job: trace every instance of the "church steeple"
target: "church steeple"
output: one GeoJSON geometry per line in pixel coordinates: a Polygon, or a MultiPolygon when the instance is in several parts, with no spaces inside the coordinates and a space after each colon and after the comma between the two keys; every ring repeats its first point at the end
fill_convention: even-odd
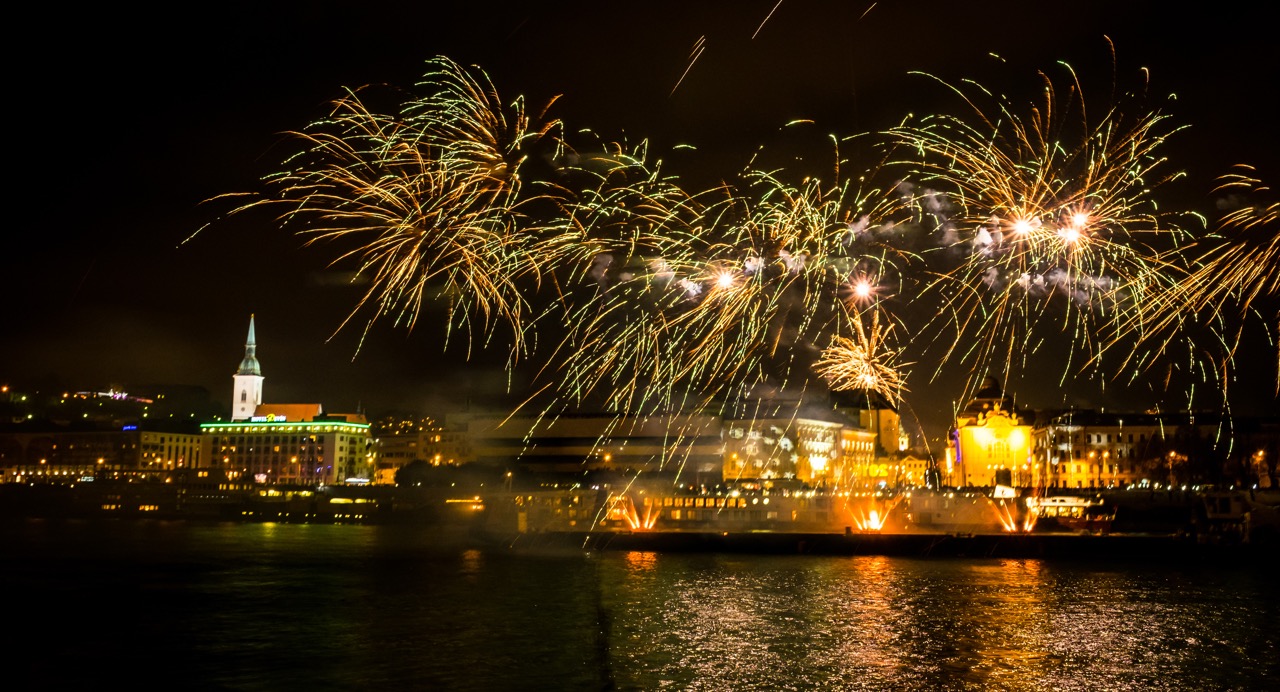
{"type": "Polygon", "coordinates": [[[251,314],[244,356],[237,371],[233,377],[233,388],[232,421],[250,420],[258,407],[262,402],[263,378],[260,365],[256,357],[256,342],[254,316],[251,314]]]}
{"type": "Polygon", "coordinates": [[[248,375],[261,376],[261,370],[260,365],[256,358],[256,344],[254,320],[254,315],[251,314],[250,321],[245,349],[245,355],[236,374],[239,375],[248,375]]]}

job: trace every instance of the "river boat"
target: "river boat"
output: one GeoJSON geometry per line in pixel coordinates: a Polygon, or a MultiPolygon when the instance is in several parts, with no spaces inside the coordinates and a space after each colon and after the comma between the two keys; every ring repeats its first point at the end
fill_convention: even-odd
{"type": "Polygon", "coordinates": [[[1213,542],[1264,542],[1275,543],[1280,537],[1280,507],[1276,503],[1279,497],[1272,492],[1268,497],[1249,490],[1208,490],[1199,494],[1200,506],[1196,514],[1198,533],[1197,539],[1213,542]]]}
{"type": "Polygon", "coordinates": [[[1034,529],[1041,532],[1065,531],[1096,534],[1109,532],[1116,516],[1116,506],[1105,502],[1099,498],[1089,498],[1074,496],[1028,497],[1027,506],[1030,514],[1034,520],[1034,529]]]}
{"type": "Polygon", "coordinates": [[[1025,506],[1015,499],[995,498],[976,491],[914,489],[903,492],[837,492],[805,488],[747,488],[715,492],[632,487],[624,489],[592,488],[518,492],[486,499],[486,528],[505,533],[530,534],[563,532],[789,534],[997,534],[1026,531],[1025,506]]]}

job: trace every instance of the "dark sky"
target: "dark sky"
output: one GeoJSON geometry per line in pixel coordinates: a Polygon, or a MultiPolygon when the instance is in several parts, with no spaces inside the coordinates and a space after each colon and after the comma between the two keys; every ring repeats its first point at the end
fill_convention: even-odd
{"type": "MultiPolygon", "coordinates": [[[[1171,166],[1189,173],[1174,191],[1187,206],[1211,212],[1213,179],[1241,161],[1277,171],[1276,111],[1280,66],[1270,17],[1252,3],[1198,4],[1186,11],[1165,2],[984,3],[755,1],[684,2],[445,3],[225,3],[167,13],[102,3],[77,12],[48,3],[19,29],[26,40],[9,43],[10,224],[3,250],[4,323],[0,347],[0,381],[55,375],[73,387],[159,383],[199,384],[224,401],[240,357],[249,315],[255,313],[268,402],[322,401],[329,410],[408,408],[431,412],[501,386],[505,379],[482,362],[445,368],[439,331],[422,324],[411,333],[385,322],[374,327],[357,356],[358,330],[337,331],[358,295],[326,266],[333,256],[251,215],[217,223],[181,243],[226,207],[201,203],[220,194],[257,190],[288,148],[280,132],[304,127],[346,88],[381,82],[409,88],[436,54],[484,67],[505,99],[523,93],[533,109],[562,93],[551,113],[574,125],[633,142],[649,136],[659,151],[684,142],[700,148],[689,174],[729,175],[788,121],[808,117],[824,130],[844,135],[875,130],[937,102],[939,86],[909,72],[920,71],[1034,93],[1037,73],[1065,60],[1104,95],[1113,80],[1108,36],[1116,45],[1115,82],[1134,85],[1142,68],[1150,70],[1152,102],[1188,128],[1170,144],[1171,166]]],[[[924,420],[944,422],[956,385],[913,381],[911,404],[924,420]]]]}

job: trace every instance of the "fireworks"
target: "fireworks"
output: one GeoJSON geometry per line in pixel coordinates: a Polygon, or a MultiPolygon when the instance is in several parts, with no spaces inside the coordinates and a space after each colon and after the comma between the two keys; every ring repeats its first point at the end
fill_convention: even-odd
{"type": "MultiPolygon", "coordinates": [[[[1242,333],[1252,316],[1258,318],[1272,331],[1280,324],[1280,309],[1275,302],[1280,296],[1280,203],[1253,201],[1263,198],[1269,193],[1250,166],[1237,166],[1235,172],[1224,176],[1215,192],[1231,193],[1227,200],[1233,207],[1219,221],[1220,233],[1206,236],[1188,247],[1183,254],[1192,258],[1191,268],[1156,305],[1144,327],[1148,334],[1161,335],[1193,316],[1216,330],[1228,355],[1233,355],[1239,347],[1242,333]]],[[[1276,392],[1280,393],[1280,352],[1277,348],[1276,392]]]]}
{"type": "Polygon", "coordinates": [[[880,326],[880,311],[873,311],[871,329],[864,328],[861,318],[854,320],[857,339],[835,336],[833,345],[825,350],[816,365],[817,370],[827,381],[833,390],[858,390],[878,393],[891,402],[899,400],[902,391],[906,389],[900,371],[906,364],[895,364],[893,360],[896,353],[885,351],[883,343],[893,328],[880,326]]]}
{"type": "Polygon", "coordinates": [[[333,263],[354,262],[357,275],[368,282],[368,289],[351,314],[371,308],[374,320],[381,315],[412,328],[426,301],[441,299],[448,304],[449,325],[480,326],[485,332],[501,319],[510,325],[518,345],[523,325],[524,302],[518,282],[524,275],[537,275],[538,265],[529,261],[530,234],[523,208],[536,200],[522,194],[521,166],[527,156],[526,148],[554,130],[554,121],[534,131],[520,100],[504,106],[483,73],[467,70],[444,58],[431,61],[420,87],[426,95],[406,100],[397,114],[385,115],[369,109],[356,91],[335,102],[329,116],[294,134],[304,147],[285,163],[286,169],[265,179],[272,194],[255,199],[237,211],[260,206],[283,207],[279,220],[312,243],[326,240],[343,246],[333,263]]]}
{"type": "Polygon", "coordinates": [[[548,376],[558,383],[562,400],[577,404],[595,397],[606,410],[633,411],[680,410],[718,405],[766,381],[778,387],[805,380],[812,346],[851,328],[833,295],[849,282],[849,270],[860,262],[871,241],[854,242],[846,217],[856,209],[862,216],[891,213],[897,203],[891,197],[809,179],[799,186],[786,184],[770,173],[747,170],[741,189],[723,187],[690,195],[646,164],[640,150],[595,173],[593,185],[565,200],[566,230],[548,243],[544,256],[561,259],[569,270],[555,311],[562,311],[568,331],[548,376]]]}
{"type": "MultiPolygon", "coordinates": [[[[1163,144],[1180,129],[1133,97],[1099,111],[1086,110],[1081,86],[1071,71],[1065,88],[1044,77],[1044,99],[1027,110],[976,85],[949,88],[962,99],[966,112],[910,118],[883,134],[886,160],[860,164],[841,158],[837,139],[828,173],[820,176],[754,168],[757,159],[718,187],[690,191],[641,145],[597,141],[554,120],[534,123],[520,99],[503,103],[483,73],[440,58],[394,114],[378,114],[355,91],[335,103],[331,115],[296,133],[304,148],[266,182],[272,193],[243,206],[284,208],[279,218],[309,241],[340,244],[336,262],[354,262],[369,287],[357,307],[412,327],[426,304],[441,299],[449,308],[448,326],[491,335],[497,323],[510,326],[512,354],[535,353],[544,415],[579,406],[640,420],[657,413],[726,410],[759,389],[862,391],[900,402],[912,363],[971,370],[975,382],[988,371],[1039,371],[1032,361],[1048,349],[1069,354],[1059,365],[1062,380],[1102,361],[1102,354],[1134,340],[1122,364],[1149,367],[1164,346],[1153,340],[1192,311],[1218,305],[1209,277],[1227,277],[1242,313],[1280,292],[1274,206],[1242,208],[1223,222],[1239,230],[1239,240],[1204,253],[1179,283],[1177,270],[1188,261],[1187,233],[1156,207],[1150,192],[1176,176],[1164,172],[1163,144]]],[[[1229,179],[1223,188],[1258,187],[1244,174],[1229,179]]]]}
{"type": "MultiPolygon", "coordinates": [[[[1166,288],[1157,260],[1161,248],[1176,246],[1185,234],[1157,213],[1149,191],[1172,176],[1159,173],[1163,160],[1158,150],[1176,129],[1157,113],[1115,105],[1092,121],[1073,72],[1065,99],[1046,76],[1043,101],[1024,112],[1005,99],[977,86],[952,87],[975,116],[933,115],[907,121],[887,133],[900,146],[898,162],[910,169],[919,189],[911,190],[939,242],[936,277],[920,293],[940,307],[925,331],[946,347],[939,366],[969,363],[974,372],[1019,370],[1050,333],[1064,334],[1085,362],[1103,350],[1133,311],[1141,311],[1152,293],[1166,288]]],[[[1082,364],[1067,362],[1060,373],[1064,379],[1082,364]]]]}

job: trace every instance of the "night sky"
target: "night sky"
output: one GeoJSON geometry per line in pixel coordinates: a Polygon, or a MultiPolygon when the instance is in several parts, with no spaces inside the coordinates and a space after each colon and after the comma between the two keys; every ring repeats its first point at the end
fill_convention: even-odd
{"type": "MultiPolygon", "coordinates": [[[[1163,2],[930,2],[896,3],[782,1],[685,2],[447,3],[226,3],[168,12],[101,4],[77,11],[47,3],[10,31],[28,33],[21,53],[9,43],[10,222],[3,249],[4,323],[0,347],[0,382],[55,376],[72,387],[166,383],[203,385],[225,402],[254,312],[267,402],[320,401],[329,411],[409,409],[437,415],[465,400],[486,401],[507,382],[491,353],[461,367],[430,323],[410,331],[378,322],[357,352],[360,329],[337,330],[359,296],[324,246],[306,247],[262,213],[218,220],[228,205],[205,201],[226,193],[254,191],[290,150],[283,132],[303,128],[346,88],[381,82],[411,88],[433,55],[483,67],[506,101],[523,93],[534,112],[558,94],[552,115],[620,141],[650,139],[656,152],[687,142],[699,153],[671,155],[671,166],[694,178],[731,176],[789,120],[810,119],[822,130],[845,136],[885,128],[912,112],[926,112],[943,94],[937,83],[908,73],[922,71],[1035,98],[1036,72],[1069,62],[1104,102],[1113,82],[1134,86],[1149,69],[1151,104],[1189,128],[1174,136],[1165,151],[1186,177],[1162,192],[1186,207],[1214,215],[1213,181],[1238,162],[1256,165],[1264,181],[1274,181],[1280,144],[1275,125],[1280,63],[1272,22],[1259,3],[1214,3],[1183,11],[1163,2]]],[[[962,377],[933,383],[913,377],[909,400],[926,425],[944,425],[962,377]]],[[[1137,405],[1116,392],[1019,392],[1028,404],[1137,405]]],[[[1265,377],[1238,385],[1239,411],[1275,406],[1271,369],[1265,377]]]]}

